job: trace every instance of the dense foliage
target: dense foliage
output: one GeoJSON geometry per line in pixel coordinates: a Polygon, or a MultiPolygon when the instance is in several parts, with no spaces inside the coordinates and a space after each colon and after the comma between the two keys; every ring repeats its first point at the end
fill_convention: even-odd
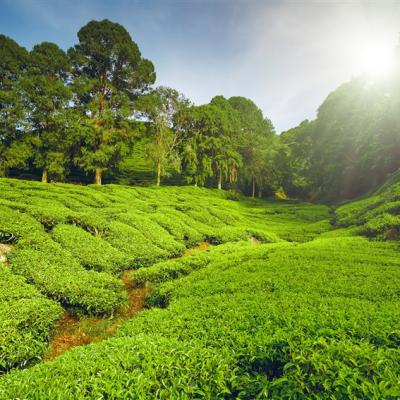
{"type": "Polygon", "coordinates": [[[398,173],[376,193],[372,196],[350,203],[339,208],[337,213],[336,224],[340,226],[357,226],[357,230],[361,233],[369,237],[382,240],[400,240],[400,176],[398,173]]]}
{"type": "Polygon", "coordinates": [[[46,343],[50,335],[55,322],[62,315],[62,308],[56,303],[46,298],[36,289],[32,286],[27,284],[24,279],[13,274],[4,266],[0,264],[0,374],[5,371],[13,367],[23,367],[29,365],[30,362],[37,361],[46,349],[46,343]]]}

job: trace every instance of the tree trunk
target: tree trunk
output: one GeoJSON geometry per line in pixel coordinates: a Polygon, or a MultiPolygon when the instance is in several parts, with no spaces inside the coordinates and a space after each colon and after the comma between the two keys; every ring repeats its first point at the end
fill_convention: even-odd
{"type": "Polygon", "coordinates": [[[229,182],[232,183],[236,182],[237,180],[237,174],[238,174],[236,166],[233,166],[230,171],[229,178],[229,182]]]}
{"type": "Polygon", "coordinates": [[[220,170],[218,180],[218,189],[221,190],[222,188],[222,174],[220,170]]]}
{"type": "Polygon", "coordinates": [[[102,173],[101,168],[97,167],[96,166],[95,173],[95,184],[100,185],[102,184],[102,173]]]}
{"type": "Polygon", "coordinates": [[[262,191],[261,186],[258,191],[258,198],[262,198],[262,191]]]}
{"type": "Polygon", "coordinates": [[[98,107],[99,115],[101,115],[102,114],[104,109],[105,91],[105,79],[106,79],[104,75],[102,75],[100,76],[99,93],[99,109],[98,107]]]}
{"type": "Polygon", "coordinates": [[[160,186],[161,176],[161,163],[159,160],[157,163],[157,180],[156,185],[159,186],[160,186]]]}
{"type": "Polygon", "coordinates": [[[253,176],[252,187],[252,198],[256,197],[255,196],[255,180],[253,176]]]}
{"type": "Polygon", "coordinates": [[[8,175],[8,168],[6,167],[0,167],[0,177],[7,177],[8,175]]]}
{"type": "Polygon", "coordinates": [[[41,182],[44,183],[48,183],[48,172],[45,168],[42,173],[42,175],[41,182]]]}

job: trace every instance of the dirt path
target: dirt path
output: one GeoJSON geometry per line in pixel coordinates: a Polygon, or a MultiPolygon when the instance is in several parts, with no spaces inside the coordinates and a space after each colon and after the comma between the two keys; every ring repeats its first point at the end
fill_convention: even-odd
{"type": "Polygon", "coordinates": [[[203,242],[201,243],[200,243],[193,248],[190,248],[185,251],[181,257],[178,257],[178,258],[190,256],[199,252],[206,250],[213,245],[207,242],[203,242]]]}
{"type": "Polygon", "coordinates": [[[250,243],[255,246],[261,245],[262,243],[261,241],[252,236],[252,237],[249,238],[250,243]]]}
{"type": "Polygon", "coordinates": [[[63,316],[58,322],[56,327],[47,353],[44,360],[48,361],[60,355],[71,348],[84,345],[89,343],[102,341],[114,335],[119,328],[124,324],[124,322],[138,313],[144,308],[145,300],[149,292],[149,288],[134,288],[132,280],[128,278],[131,276],[131,270],[128,270],[123,273],[122,279],[128,294],[128,300],[126,304],[118,310],[116,314],[112,317],[86,317],[84,316],[79,318],[66,311],[63,316]]]}
{"type": "MultiPolygon", "coordinates": [[[[140,288],[134,287],[132,278],[135,270],[127,270],[122,274],[122,279],[128,295],[127,303],[122,307],[117,312],[112,318],[108,317],[90,317],[84,316],[79,318],[66,311],[63,316],[58,322],[53,333],[49,346],[49,349],[43,360],[48,362],[71,348],[87,344],[104,340],[114,335],[118,329],[129,319],[141,311],[144,307],[146,298],[150,291],[148,287],[140,288]]],[[[202,242],[194,248],[186,250],[182,257],[186,257],[205,250],[211,246],[208,242],[202,242]]]]}
{"type": "Polygon", "coordinates": [[[7,254],[12,250],[13,246],[14,245],[4,244],[0,243],[0,263],[6,263],[7,261],[7,254]]]}

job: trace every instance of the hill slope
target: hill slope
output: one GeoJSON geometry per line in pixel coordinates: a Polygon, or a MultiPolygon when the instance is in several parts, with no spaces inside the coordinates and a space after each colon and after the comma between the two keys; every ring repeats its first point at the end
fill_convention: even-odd
{"type": "MultiPolygon", "coordinates": [[[[132,269],[128,276],[136,286],[150,285],[152,290],[147,302],[150,308],[124,324],[113,338],[73,349],[51,361],[22,370],[14,370],[0,377],[0,398],[31,398],[96,399],[115,398],[160,399],[219,398],[223,399],[286,398],[395,398],[399,397],[400,352],[398,348],[400,333],[400,262],[398,242],[381,242],[351,235],[355,229],[348,220],[348,228],[331,230],[328,220],[331,216],[328,207],[305,204],[253,201],[232,197],[229,193],[195,188],[174,188],[80,187],[68,185],[48,185],[0,179],[1,216],[0,231],[1,240],[16,243],[7,266],[1,267],[10,279],[26,278],[26,286],[52,312],[37,340],[43,346],[59,311],[58,303],[79,313],[113,314],[126,300],[120,277],[123,270],[132,269]],[[204,240],[217,245],[187,257],[179,257],[185,249],[204,240]]],[[[29,333],[41,316],[22,319],[21,328],[29,333]]],[[[18,362],[2,356],[9,365],[16,366],[24,362],[23,355],[18,362]]],[[[343,218],[350,204],[338,209],[338,219],[343,218]]],[[[13,349],[14,341],[3,342],[3,348],[13,349]]],[[[44,348],[32,352],[39,357],[44,348]]]]}
{"type": "Polygon", "coordinates": [[[394,240],[400,240],[400,172],[391,177],[376,193],[371,196],[347,204],[338,208],[336,223],[342,226],[356,226],[358,232],[372,238],[394,240]]]}

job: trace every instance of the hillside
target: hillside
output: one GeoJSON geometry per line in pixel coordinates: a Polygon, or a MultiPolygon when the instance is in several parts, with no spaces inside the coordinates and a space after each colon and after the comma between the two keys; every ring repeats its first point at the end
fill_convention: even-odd
{"type": "Polygon", "coordinates": [[[337,213],[336,223],[341,226],[354,226],[356,231],[366,236],[377,239],[386,240],[400,240],[400,176],[398,172],[390,178],[387,182],[372,195],[342,206],[338,208],[337,213]]]}
{"type": "Polygon", "coordinates": [[[228,399],[281,398],[396,398],[400,395],[398,378],[400,371],[398,343],[400,335],[400,262],[398,241],[370,241],[359,235],[376,218],[397,218],[392,208],[383,206],[398,201],[398,185],[393,185],[375,196],[337,208],[335,217],[328,207],[303,203],[248,200],[223,191],[186,187],[137,188],[113,185],[101,186],[45,185],[34,182],[0,179],[0,240],[3,244],[6,262],[1,264],[1,309],[0,398],[22,398],[102,399],[109,398],[165,399],[214,398],[228,399]],[[58,324],[66,312],[82,321],[118,321],[118,329],[100,342],[74,348],[50,361],[46,355],[58,324]],[[121,311],[127,303],[127,279],[135,292],[145,286],[147,310],[121,321],[121,311]],[[204,242],[203,251],[186,250],[204,242]],[[329,220],[337,222],[333,230],[329,220]]]}

